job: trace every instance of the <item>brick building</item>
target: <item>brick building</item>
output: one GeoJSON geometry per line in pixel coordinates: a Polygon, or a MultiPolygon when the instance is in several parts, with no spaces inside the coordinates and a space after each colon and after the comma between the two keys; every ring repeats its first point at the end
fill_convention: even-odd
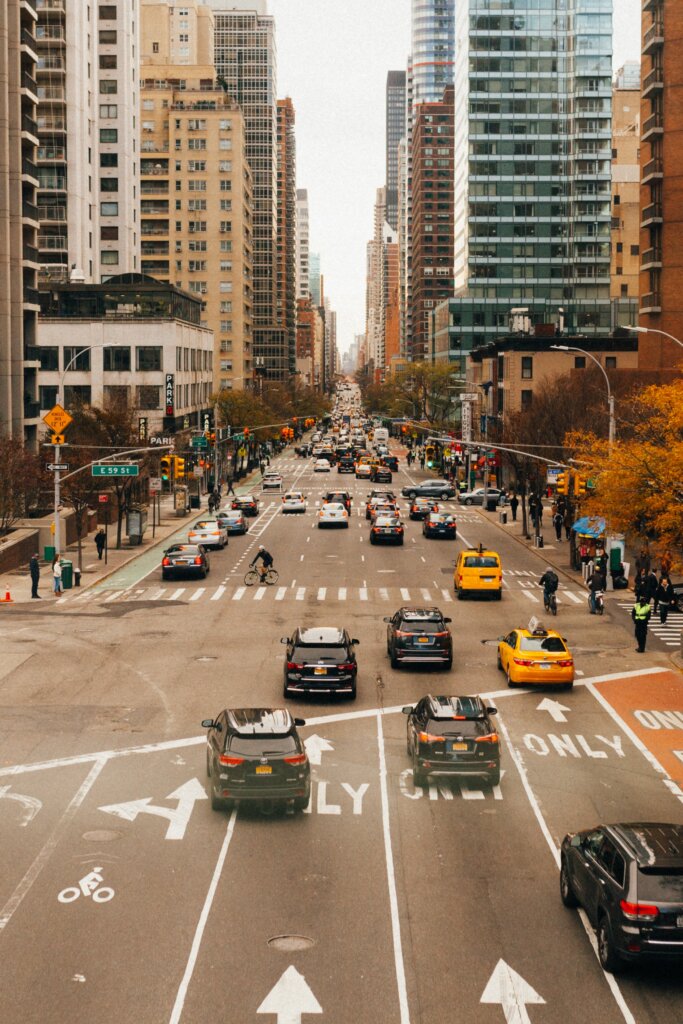
{"type": "Polygon", "coordinates": [[[640,181],[639,153],[640,143],[640,81],[638,64],[630,64],[620,69],[615,76],[612,103],[612,208],[611,235],[611,298],[638,297],[640,270],[640,181]]]}

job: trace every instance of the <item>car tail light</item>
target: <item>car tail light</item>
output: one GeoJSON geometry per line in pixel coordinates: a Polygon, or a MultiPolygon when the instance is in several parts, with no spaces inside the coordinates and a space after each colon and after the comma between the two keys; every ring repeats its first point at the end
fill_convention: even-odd
{"type": "Polygon", "coordinates": [[[418,735],[419,742],[427,744],[440,743],[445,742],[445,737],[441,736],[433,735],[426,732],[420,732],[418,735]]]}
{"type": "Polygon", "coordinates": [[[573,666],[573,659],[564,659],[557,662],[557,666],[564,668],[573,666]]]}
{"type": "Polygon", "coordinates": [[[202,560],[201,556],[196,556],[194,559],[194,564],[196,565],[200,565],[202,564],[202,560]]]}
{"type": "Polygon", "coordinates": [[[294,755],[290,756],[284,758],[285,763],[292,765],[302,765],[306,763],[307,759],[307,755],[304,753],[294,755]]]}
{"type": "Polygon", "coordinates": [[[223,754],[219,756],[219,761],[220,765],[224,766],[231,767],[237,766],[243,764],[245,759],[239,757],[235,757],[223,754]]]}
{"type": "Polygon", "coordinates": [[[515,658],[512,659],[516,665],[524,667],[531,667],[534,665],[534,661],[530,659],[515,658]]]}
{"type": "Polygon", "coordinates": [[[445,631],[441,631],[433,634],[434,637],[444,637],[448,636],[448,632],[447,630],[445,631]]]}
{"type": "Polygon", "coordinates": [[[458,579],[459,583],[462,583],[463,577],[461,574],[458,574],[458,579]]]}
{"type": "Polygon", "coordinates": [[[287,671],[303,671],[305,666],[302,664],[291,662],[287,662],[287,671]]]}
{"type": "Polygon", "coordinates": [[[475,738],[475,743],[482,743],[499,744],[499,738],[497,733],[492,733],[479,737],[475,738]]]}
{"type": "Polygon", "coordinates": [[[355,663],[343,663],[338,666],[340,671],[353,671],[355,667],[355,663]]]}
{"type": "Polygon", "coordinates": [[[398,630],[397,630],[395,634],[396,637],[404,637],[402,638],[414,636],[411,632],[398,630]]]}
{"type": "Polygon", "coordinates": [[[627,919],[641,921],[655,921],[659,914],[659,908],[655,905],[627,901],[622,899],[620,902],[621,909],[627,919]]]}
{"type": "Polygon", "coordinates": [[[164,557],[162,561],[162,566],[167,566],[171,565],[171,561],[168,557],[164,557]]]}

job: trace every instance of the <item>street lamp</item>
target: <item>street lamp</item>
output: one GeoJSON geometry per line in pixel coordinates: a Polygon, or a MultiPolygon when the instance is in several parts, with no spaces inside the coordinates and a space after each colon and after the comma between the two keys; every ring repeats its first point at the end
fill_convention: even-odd
{"type": "Polygon", "coordinates": [[[579,347],[562,345],[553,345],[549,347],[555,350],[580,352],[589,358],[598,366],[602,373],[606,383],[608,399],[609,417],[609,442],[610,450],[613,446],[615,437],[615,422],[614,401],[608,376],[605,369],[597,358],[591,353],[579,347]]]}
{"type": "Polygon", "coordinates": [[[683,342],[676,337],[669,333],[661,330],[642,326],[622,325],[623,328],[633,332],[646,334],[651,333],[658,334],[666,337],[682,347],[683,347],[683,342]]]}

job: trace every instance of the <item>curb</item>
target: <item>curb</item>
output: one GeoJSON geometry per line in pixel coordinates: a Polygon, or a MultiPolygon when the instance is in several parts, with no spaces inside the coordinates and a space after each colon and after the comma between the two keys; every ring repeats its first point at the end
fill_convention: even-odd
{"type": "MultiPolygon", "coordinates": [[[[533,554],[546,563],[552,563],[557,571],[563,575],[565,579],[575,584],[577,581],[574,576],[569,575],[569,573],[566,569],[556,565],[551,557],[539,555],[539,551],[544,550],[529,545],[527,541],[522,537],[512,533],[508,533],[505,526],[496,519],[489,520],[487,517],[484,521],[488,522],[497,527],[501,532],[505,532],[506,536],[511,538],[521,546],[528,552],[533,554]]],[[[578,583],[586,589],[588,589],[582,577],[578,583]]]]}

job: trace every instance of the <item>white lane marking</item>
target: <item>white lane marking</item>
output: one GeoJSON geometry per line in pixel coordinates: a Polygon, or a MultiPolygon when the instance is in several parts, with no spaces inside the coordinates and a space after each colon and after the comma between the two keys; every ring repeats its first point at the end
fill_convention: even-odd
{"type": "Polygon", "coordinates": [[[296,601],[303,601],[305,597],[306,589],[305,587],[298,587],[296,594],[296,601]]]}
{"type": "Polygon", "coordinates": [[[161,600],[166,592],[166,588],[161,587],[148,592],[146,596],[147,600],[161,600]]]}
{"type": "Polygon", "coordinates": [[[359,593],[360,602],[361,601],[367,601],[368,599],[368,590],[365,588],[360,588],[359,593]]]}
{"type": "Polygon", "coordinates": [[[379,760],[379,769],[383,835],[387,875],[395,968],[399,1003],[401,1024],[409,1024],[410,1020],[400,926],[400,922],[389,816],[389,807],[387,787],[387,771],[381,713],[377,713],[377,733],[379,760]]]}
{"type": "Polygon", "coordinates": [[[539,603],[539,598],[535,594],[530,592],[526,590],[521,590],[522,594],[534,603],[539,603]]]}
{"type": "Polygon", "coordinates": [[[444,601],[448,603],[448,602],[452,602],[452,598],[450,594],[447,589],[443,588],[441,591],[444,601]]]}
{"type": "Polygon", "coordinates": [[[347,589],[345,588],[339,588],[338,591],[338,600],[341,601],[345,601],[347,598],[347,589]]]}
{"type": "Polygon", "coordinates": [[[197,601],[202,597],[205,592],[205,587],[201,587],[196,589],[190,598],[190,601],[197,601]]]}
{"type": "Polygon", "coordinates": [[[173,601],[178,600],[184,593],[186,588],[180,588],[172,593],[168,599],[168,600],[173,601]]]}
{"type": "Polygon", "coordinates": [[[125,592],[121,590],[114,591],[110,596],[106,597],[104,603],[111,603],[119,597],[125,592]]]}
{"type": "MultiPolygon", "coordinates": [[[[520,777],[527,798],[558,869],[561,861],[559,848],[556,846],[528,778],[527,771],[522,759],[512,743],[506,726],[499,715],[496,721],[503,733],[510,754],[520,777]]],[[[613,975],[603,971],[603,976],[608,985],[626,1024],[637,1024],[613,975]]],[[[594,932],[584,911],[579,909],[578,913],[592,948],[597,955],[597,947],[594,932]]]]}
{"type": "Polygon", "coordinates": [[[408,601],[410,600],[410,595],[409,591],[405,588],[401,588],[400,592],[403,600],[408,601]]]}
{"type": "Polygon", "coordinates": [[[238,588],[232,596],[232,600],[237,601],[241,600],[247,588],[243,586],[238,588]]]}
{"type": "Polygon", "coordinates": [[[262,600],[266,593],[267,588],[265,586],[261,586],[257,588],[257,589],[254,595],[254,601],[258,601],[262,600]]]}
{"type": "Polygon", "coordinates": [[[304,561],[304,557],[305,557],[303,553],[300,557],[300,560],[301,562],[304,561]]]}
{"type": "Polygon", "coordinates": [[[107,758],[97,758],[91,768],[88,774],[40,851],[9,898],[0,912],[0,932],[5,928],[42,871],[66,829],[76,814],[99,775],[107,762],[107,758]]]}
{"type": "Polygon", "coordinates": [[[222,585],[217,588],[215,593],[212,595],[211,600],[214,601],[218,600],[222,597],[226,590],[225,586],[222,585]]]}
{"type": "Polygon", "coordinates": [[[198,923],[193,940],[185,970],[179,987],[169,1022],[169,1024],[178,1024],[181,1018],[187,993],[197,960],[201,943],[211,908],[217,889],[230,843],[234,832],[238,811],[234,809],[231,814],[207,894],[198,923]]]}
{"type": "Polygon", "coordinates": [[[385,600],[389,600],[389,596],[388,591],[386,588],[379,588],[379,595],[380,599],[385,600]]]}
{"type": "Polygon", "coordinates": [[[425,588],[421,588],[421,594],[424,600],[431,603],[432,599],[431,594],[429,590],[425,588]]]}
{"type": "Polygon", "coordinates": [[[426,563],[426,558],[424,556],[420,556],[422,561],[425,563],[426,563]]]}
{"type": "Polygon", "coordinates": [[[567,590],[562,590],[561,592],[563,598],[568,598],[575,603],[582,604],[583,600],[572,592],[567,590]]]}
{"type": "Polygon", "coordinates": [[[326,597],[327,588],[323,587],[318,589],[317,596],[317,600],[324,601],[326,597]]]}
{"type": "Polygon", "coordinates": [[[279,587],[276,593],[275,600],[277,601],[281,601],[285,598],[287,591],[288,587],[279,587]]]}

